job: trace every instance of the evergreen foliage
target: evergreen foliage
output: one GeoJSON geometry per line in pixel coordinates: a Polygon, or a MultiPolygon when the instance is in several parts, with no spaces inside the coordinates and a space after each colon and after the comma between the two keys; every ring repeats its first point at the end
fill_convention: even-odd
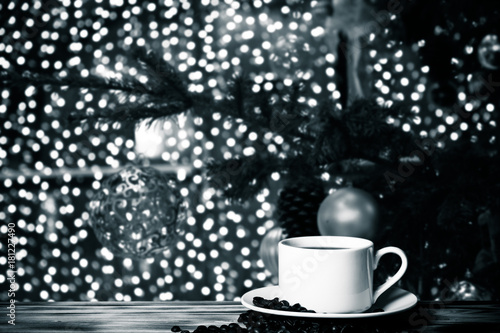
{"type": "MultiPolygon", "coordinates": [[[[438,138],[422,137],[417,133],[392,125],[394,119],[409,123],[416,116],[405,104],[378,104],[371,100],[355,100],[349,106],[344,93],[342,101],[326,100],[313,107],[306,104],[302,97],[303,82],[297,82],[279,91],[267,91],[262,89],[256,94],[251,88],[253,83],[244,75],[235,75],[223,98],[215,98],[211,91],[197,93],[192,91],[181,74],[154,52],[138,49],[133,54],[148,78],[147,83],[130,76],[110,78],[92,76],[84,78],[76,74],[60,76],[26,72],[21,74],[5,70],[0,71],[0,86],[52,86],[112,91],[117,95],[118,102],[115,108],[91,113],[84,111],[72,113],[71,118],[78,121],[136,123],[142,120],[152,121],[187,113],[194,117],[211,118],[215,112],[235,123],[242,123],[257,134],[257,139],[243,143],[254,151],[224,160],[211,160],[206,167],[209,183],[222,192],[226,198],[236,202],[248,201],[266,187],[273,171],[281,173],[285,190],[293,188],[290,193],[282,193],[282,204],[286,195],[301,193],[299,201],[306,201],[303,191],[313,184],[323,184],[318,190],[325,195],[327,189],[344,186],[348,182],[373,194],[380,204],[383,224],[376,241],[381,246],[388,244],[404,247],[410,259],[407,288],[420,294],[420,281],[432,281],[437,276],[452,277],[463,276],[467,268],[473,269],[480,282],[492,283],[490,276],[500,276],[494,249],[500,248],[500,235],[475,222],[487,211],[497,224],[500,220],[500,157],[498,151],[498,114],[492,114],[493,125],[484,129],[477,127],[471,116],[452,97],[458,92],[445,90],[456,81],[463,84],[467,73],[478,72],[488,78],[490,97],[498,98],[498,71],[484,71],[477,62],[466,61],[464,66],[455,68],[449,61],[469,43],[475,48],[479,43],[477,28],[483,33],[495,33],[489,27],[481,26],[474,17],[465,24],[477,35],[470,35],[457,21],[464,10],[471,11],[478,17],[489,17],[492,12],[482,10],[494,6],[488,1],[483,9],[465,3],[424,1],[416,3],[404,2],[401,25],[405,26],[403,39],[414,42],[427,41],[421,52],[423,62],[431,66],[430,77],[440,83],[444,99],[439,99],[450,113],[470,126],[457,141],[450,140],[447,133],[438,138]],[[437,25],[447,26],[461,36],[457,39],[445,34],[434,36],[437,25]],[[267,147],[275,140],[280,141],[272,152],[267,147]],[[454,12],[436,11],[434,6],[448,8],[454,12]],[[428,13],[434,13],[431,17],[433,24],[425,25],[428,13]],[[303,187],[292,185],[298,176],[303,187]],[[481,250],[484,257],[476,257],[481,250]]],[[[281,220],[291,221],[285,216],[295,199],[288,197],[288,203],[281,206],[281,220]]],[[[289,231],[303,230],[285,221],[283,227],[289,231]]],[[[311,203],[306,203],[298,211],[312,213],[311,203]]],[[[499,278],[492,287],[498,295],[500,291],[499,278]]],[[[340,57],[338,65],[345,70],[345,58],[340,57]]],[[[345,86],[345,82],[339,82],[339,87],[345,86]]],[[[487,103],[479,98],[478,103],[487,103]]]]}

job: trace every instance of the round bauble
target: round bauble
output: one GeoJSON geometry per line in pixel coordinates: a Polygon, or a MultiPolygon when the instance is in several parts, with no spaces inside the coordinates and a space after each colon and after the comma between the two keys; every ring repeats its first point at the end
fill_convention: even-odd
{"type": "Polygon", "coordinates": [[[378,205],[372,195],[363,190],[349,187],[340,189],[332,193],[324,199],[320,206],[317,219],[318,227],[320,234],[324,236],[342,236],[359,237],[368,239],[372,239],[375,235],[379,212],[378,211],[378,205]]]}
{"type": "Polygon", "coordinates": [[[477,54],[478,52],[478,58],[481,65],[485,68],[491,70],[498,70],[500,67],[500,42],[498,36],[493,34],[487,34],[481,41],[478,47],[477,54]]]}
{"type": "Polygon", "coordinates": [[[278,243],[285,238],[282,227],[277,227],[268,231],[262,240],[260,245],[259,254],[267,270],[277,277],[278,275],[278,243]]]}
{"type": "Polygon", "coordinates": [[[99,241],[115,255],[139,258],[145,258],[153,256],[168,249],[182,229],[186,215],[186,204],[179,191],[174,180],[151,167],[129,166],[106,179],[90,203],[90,221],[95,234],[99,241]]]}
{"type": "Polygon", "coordinates": [[[440,300],[445,301],[492,301],[492,295],[490,291],[483,287],[472,282],[470,279],[471,275],[469,270],[466,274],[464,280],[456,281],[453,283],[447,283],[447,287],[441,292],[440,296],[440,300]]]}

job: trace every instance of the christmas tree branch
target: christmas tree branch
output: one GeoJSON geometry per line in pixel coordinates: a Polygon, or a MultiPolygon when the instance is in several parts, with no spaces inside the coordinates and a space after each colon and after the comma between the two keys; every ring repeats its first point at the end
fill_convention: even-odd
{"type": "MultiPolygon", "coordinates": [[[[182,102],[171,102],[169,103],[145,103],[137,105],[132,105],[124,104],[117,107],[112,111],[106,110],[88,115],[85,115],[84,119],[91,123],[95,122],[118,123],[122,122],[129,123],[138,123],[144,120],[151,124],[156,120],[174,116],[182,113],[187,112],[186,107],[182,102]]],[[[76,113],[71,116],[71,120],[82,120],[80,113],[76,113]]]]}
{"type": "Polygon", "coordinates": [[[172,96],[182,101],[189,109],[192,105],[192,97],[186,86],[185,81],[180,77],[175,68],[151,51],[147,51],[143,48],[138,48],[133,51],[134,56],[146,72],[149,80],[154,81],[150,83],[150,90],[153,95],[160,96],[172,96]]]}
{"type": "MultiPolygon", "coordinates": [[[[266,91],[256,93],[252,92],[252,83],[240,76],[236,76],[234,81],[229,84],[230,88],[225,99],[216,102],[212,105],[211,109],[235,120],[242,120],[256,133],[260,133],[271,132],[284,137],[285,141],[292,145],[298,141],[301,141],[313,143],[313,137],[305,132],[301,132],[300,127],[309,121],[309,118],[302,115],[299,106],[297,89],[293,88],[293,95],[289,95],[285,93],[286,101],[275,101],[276,96],[266,91]]],[[[198,109],[207,110],[206,102],[194,109],[198,109]]]]}
{"type": "Polygon", "coordinates": [[[75,75],[55,76],[44,74],[29,72],[27,71],[22,74],[17,73],[13,71],[2,70],[0,73],[0,86],[4,87],[11,86],[27,86],[31,85],[36,87],[48,85],[49,86],[76,88],[81,88],[108,90],[116,90],[131,93],[140,93],[149,91],[146,86],[137,81],[133,81],[113,78],[107,78],[95,76],[83,77],[79,75],[75,75]]]}
{"type": "Polygon", "coordinates": [[[93,75],[85,78],[77,75],[56,76],[27,72],[22,75],[5,71],[0,72],[1,85],[15,85],[54,86],[84,89],[94,89],[112,91],[119,96],[119,106],[112,110],[99,110],[92,113],[80,111],[71,115],[70,119],[106,122],[138,122],[146,119],[153,120],[191,111],[197,116],[209,117],[216,111],[235,120],[241,119],[256,133],[272,132],[282,136],[289,145],[296,145],[307,141],[311,146],[315,138],[299,128],[310,120],[302,114],[302,106],[298,101],[302,87],[300,84],[294,84],[289,90],[283,92],[285,100],[276,100],[276,96],[263,89],[258,94],[251,91],[254,83],[241,76],[236,76],[228,85],[227,97],[220,101],[216,101],[208,93],[200,94],[193,94],[189,92],[184,81],[173,67],[152,52],[139,47],[133,51],[134,57],[145,71],[147,81],[120,77],[106,78],[93,75]]]}

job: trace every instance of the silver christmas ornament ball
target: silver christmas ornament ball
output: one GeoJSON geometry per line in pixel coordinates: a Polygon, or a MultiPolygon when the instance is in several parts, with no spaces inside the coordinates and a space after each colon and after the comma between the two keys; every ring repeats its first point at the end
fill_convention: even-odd
{"type": "Polygon", "coordinates": [[[378,205],[372,195],[363,190],[349,187],[340,189],[332,193],[323,200],[318,211],[317,221],[320,234],[324,236],[345,236],[366,238],[371,240],[375,236],[379,212],[378,205]]]}
{"type": "Polygon", "coordinates": [[[168,249],[175,240],[183,228],[186,215],[187,204],[182,198],[174,180],[151,167],[128,166],[106,179],[90,203],[90,222],[98,240],[115,255],[128,257],[143,258],[151,257],[168,249]]]}
{"type": "Polygon", "coordinates": [[[487,34],[481,41],[478,47],[477,54],[478,52],[478,58],[481,65],[485,68],[491,70],[496,70],[500,68],[500,42],[498,36],[493,34],[487,34]]]}

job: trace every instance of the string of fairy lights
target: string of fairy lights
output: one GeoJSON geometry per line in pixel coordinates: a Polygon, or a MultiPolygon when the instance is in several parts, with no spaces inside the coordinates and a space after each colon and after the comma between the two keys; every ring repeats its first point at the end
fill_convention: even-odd
{"type": "MultiPolygon", "coordinates": [[[[257,255],[261,238],[276,225],[273,215],[280,173],[273,174],[273,183],[251,202],[233,206],[205,182],[202,169],[209,158],[230,158],[237,154],[253,154],[244,142],[256,140],[260,134],[250,131],[244,123],[229,122],[216,112],[210,119],[184,117],[162,121],[148,128],[131,124],[90,126],[69,123],[64,119],[74,110],[92,111],[117,107],[121,95],[96,90],[29,86],[3,88],[0,109],[0,203],[0,221],[16,222],[19,300],[152,300],[197,299],[234,300],[249,289],[276,282],[257,255]],[[185,233],[164,257],[139,260],[119,258],[98,244],[88,223],[87,204],[106,176],[127,164],[143,160],[176,175],[182,196],[191,203],[185,233]]],[[[147,46],[160,54],[187,78],[192,92],[211,91],[216,99],[223,96],[228,80],[234,72],[246,73],[254,82],[253,91],[279,89],[300,78],[308,83],[303,102],[312,107],[325,97],[340,99],[335,70],[338,55],[324,42],[330,35],[312,9],[318,1],[312,1],[308,11],[300,1],[166,0],[160,2],[129,0],[65,0],[60,2],[14,1],[0,4],[3,25],[0,29],[0,65],[5,69],[41,71],[63,76],[76,73],[82,76],[134,77],[145,83],[149,76],[128,55],[133,46],[147,46]]],[[[460,119],[444,113],[437,105],[430,114],[420,116],[420,104],[426,97],[428,67],[418,65],[417,50],[394,44],[383,34],[371,37],[362,59],[367,86],[380,104],[398,101],[414,101],[415,123],[399,123],[399,119],[388,120],[406,131],[419,131],[424,136],[442,132],[460,119]]],[[[0,257],[0,285],[6,284],[6,256],[0,257]]],[[[284,142],[279,136],[266,137],[270,151],[284,142]]],[[[460,90],[458,98],[467,104],[467,92],[460,90]]],[[[6,224],[1,223],[0,234],[7,234],[6,224]]],[[[485,109],[491,113],[496,108],[490,103],[485,109]]],[[[3,254],[7,244],[0,242],[3,254]]],[[[459,132],[450,137],[456,140],[459,132]]]]}

